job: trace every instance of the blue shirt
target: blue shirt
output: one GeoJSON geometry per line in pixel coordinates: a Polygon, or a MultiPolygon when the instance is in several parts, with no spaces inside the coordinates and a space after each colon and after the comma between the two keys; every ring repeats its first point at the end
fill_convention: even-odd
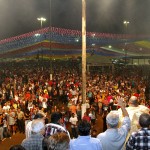
{"type": "Polygon", "coordinates": [[[122,126],[119,128],[112,128],[108,129],[104,132],[99,134],[97,137],[100,141],[102,144],[102,146],[103,150],[122,150],[123,148],[123,146],[125,142],[128,132],[130,128],[130,118],[128,117],[124,117],[124,120],[122,126]]]}
{"type": "Polygon", "coordinates": [[[90,136],[80,136],[76,139],[72,139],[70,142],[70,150],[102,150],[102,147],[99,139],[95,138],[94,138],[89,135],[90,136]]]}

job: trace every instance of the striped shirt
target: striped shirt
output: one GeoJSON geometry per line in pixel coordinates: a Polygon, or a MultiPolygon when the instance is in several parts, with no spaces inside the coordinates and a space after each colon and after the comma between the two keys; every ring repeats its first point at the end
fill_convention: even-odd
{"type": "Polygon", "coordinates": [[[68,134],[68,135],[70,139],[70,135],[68,131],[62,126],[58,124],[50,123],[48,124],[46,124],[45,137],[50,136],[56,133],[60,132],[64,132],[68,134]]]}

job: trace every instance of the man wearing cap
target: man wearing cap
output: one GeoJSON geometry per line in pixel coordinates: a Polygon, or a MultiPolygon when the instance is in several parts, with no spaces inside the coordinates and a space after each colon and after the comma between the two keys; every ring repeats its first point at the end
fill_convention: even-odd
{"type": "Polygon", "coordinates": [[[97,137],[100,141],[102,144],[102,146],[103,150],[122,150],[126,137],[130,128],[130,119],[127,110],[125,109],[125,105],[122,98],[118,98],[118,105],[120,106],[124,117],[122,125],[119,129],[118,127],[119,119],[119,113],[118,115],[117,111],[112,111],[107,115],[106,120],[107,126],[107,130],[104,132],[99,134],[97,137]]]}
{"type": "Polygon", "coordinates": [[[33,120],[31,126],[32,133],[30,137],[23,140],[21,145],[27,150],[43,150],[42,146],[42,142],[44,138],[44,136],[43,136],[45,132],[45,124],[40,120],[33,120]]]}
{"type": "Polygon", "coordinates": [[[45,137],[48,137],[58,132],[64,132],[68,134],[68,135],[70,139],[70,134],[69,133],[66,129],[66,128],[62,126],[62,114],[57,112],[55,112],[51,114],[51,123],[47,124],[46,123],[45,137]]]}

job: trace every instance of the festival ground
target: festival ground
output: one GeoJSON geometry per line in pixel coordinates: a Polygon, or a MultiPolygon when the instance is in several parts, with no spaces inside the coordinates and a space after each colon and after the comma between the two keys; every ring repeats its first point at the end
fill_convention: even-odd
{"type": "MultiPolygon", "coordinates": [[[[13,135],[11,139],[9,138],[5,139],[4,141],[0,142],[0,150],[9,150],[9,149],[12,145],[21,144],[22,141],[25,137],[25,135],[21,133],[18,132],[14,135],[13,135]]],[[[97,134],[101,132],[102,132],[103,128],[103,121],[101,117],[101,116],[98,115],[97,118],[96,123],[94,127],[91,129],[96,129],[97,130],[97,134]]],[[[70,127],[69,130],[70,132],[70,127]]]]}

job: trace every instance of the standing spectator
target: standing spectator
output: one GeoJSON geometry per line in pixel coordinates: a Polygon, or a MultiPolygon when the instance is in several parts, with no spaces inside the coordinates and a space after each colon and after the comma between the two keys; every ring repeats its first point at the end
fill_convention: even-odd
{"type": "Polygon", "coordinates": [[[61,114],[57,112],[53,112],[51,115],[51,123],[47,124],[46,123],[45,137],[48,137],[58,132],[64,132],[68,134],[68,135],[70,139],[70,135],[69,132],[66,130],[67,129],[62,126],[63,119],[62,121],[62,115],[61,114]]]}
{"type": "Polygon", "coordinates": [[[7,101],[6,103],[4,103],[3,109],[6,113],[7,112],[10,110],[10,106],[7,101]]]}
{"type": "Polygon", "coordinates": [[[6,138],[10,137],[10,133],[8,129],[8,119],[7,114],[3,113],[3,132],[4,138],[6,138]]]}
{"type": "Polygon", "coordinates": [[[13,108],[11,108],[9,113],[8,116],[8,121],[9,129],[10,133],[14,135],[16,131],[16,113],[15,113],[13,108]]]}
{"type": "Polygon", "coordinates": [[[79,122],[81,119],[81,104],[79,104],[81,103],[77,104],[77,116],[79,122]]]}
{"type": "Polygon", "coordinates": [[[96,121],[96,112],[94,107],[92,105],[90,109],[89,115],[91,122],[92,126],[94,126],[96,121]]]}
{"type": "Polygon", "coordinates": [[[71,123],[71,127],[72,133],[73,138],[77,138],[78,134],[77,133],[77,121],[78,123],[77,115],[76,117],[74,113],[72,113],[70,118],[69,121],[71,123]]]}
{"type": "MultiPolygon", "coordinates": [[[[147,108],[147,107],[143,105],[139,105],[138,102],[138,100],[136,96],[131,96],[131,98],[129,100],[129,107],[126,108],[129,114],[129,115],[131,122],[131,128],[129,133],[128,134],[126,141],[127,141],[132,132],[134,132],[138,130],[139,126],[138,119],[139,121],[139,116],[143,113],[149,113],[149,108],[147,108]]],[[[120,120],[122,123],[122,111],[121,113],[120,108],[119,110],[120,120]]]]}
{"type": "Polygon", "coordinates": [[[103,131],[104,133],[107,129],[107,127],[106,118],[108,114],[108,110],[104,111],[103,111],[102,117],[103,121],[103,131]]]}
{"type": "Polygon", "coordinates": [[[24,133],[25,131],[25,119],[24,121],[25,117],[23,111],[22,112],[20,108],[18,108],[18,114],[17,112],[18,118],[17,117],[18,128],[20,133],[24,133]]]}
{"type": "Polygon", "coordinates": [[[73,101],[72,104],[69,109],[70,109],[71,115],[72,113],[76,114],[77,112],[77,107],[73,101]]]}
{"type": "Polygon", "coordinates": [[[119,128],[118,129],[119,119],[119,114],[118,114],[115,112],[111,112],[107,115],[106,120],[108,129],[104,132],[99,134],[97,137],[101,142],[102,144],[103,150],[110,150],[108,149],[115,150],[120,150],[122,149],[126,138],[129,130],[130,128],[130,119],[127,110],[125,108],[125,104],[124,106],[123,100],[124,99],[120,98],[118,100],[118,105],[120,106],[123,113],[124,118],[122,126],[119,128]]]}
{"type": "Polygon", "coordinates": [[[4,140],[3,139],[3,114],[0,114],[0,141],[4,140]]]}
{"type": "Polygon", "coordinates": [[[126,146],[126,150],[149,150],[150,148],[150,128],[149,130],[150,124],[150,115],[145,113],[144,113],[140,115],[139,119],[139,123],[141,127],[142,128],[138,131],[136,132],[133,132],[129,138],[129,140],[127,142],[126,146]]]}
{"type": "Polygon", "coordinates": [[[85,121],[91,122],[91,117],[90,119],[89,114],[87,110],[84,114],[84,115],[82,119],[83,120],[87,120],[85,121]]]}
{"type": "Polygon", "coordinates": [[[90,150],[102,150],[102,147],[100,142],[99,139],[91,137],[90,134],[91,126],[89,122],[85,120],[81,121],[78,125],[78,132],[80,136],[76,139],[71,140],[70,143],[70,150],[85,150],[83,149],[90,150]]]}
{"type": "Polygon", "coordinates": [[[42,146],[42,142],[44,138],[44,136],[43,136],[45,132],[45,124],[40,120],[33,120],[31,127],[32,133],[33,134],[29,137],[23,140],[21,144],[25,149],[30,150],[43,150],[42,146]]]}

